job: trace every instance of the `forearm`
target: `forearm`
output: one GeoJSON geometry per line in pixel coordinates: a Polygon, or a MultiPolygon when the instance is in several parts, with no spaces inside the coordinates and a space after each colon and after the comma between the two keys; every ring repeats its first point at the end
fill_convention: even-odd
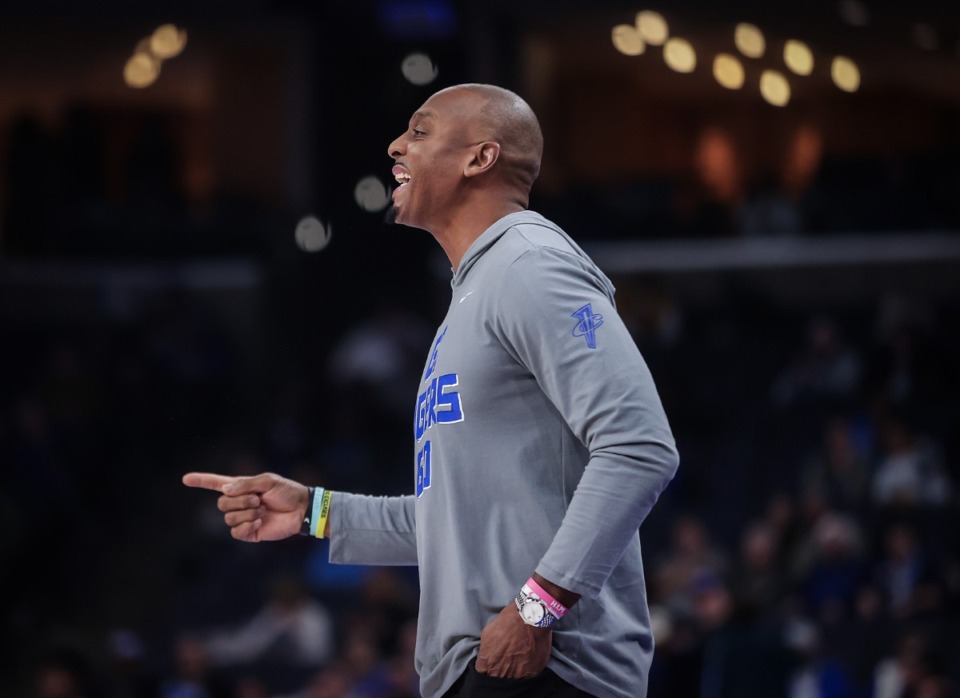
{"type": "Polygon", "coordinates": [[[332,497],[326,535],[330,538],[330,561],[337,564],[417,565],[416,529],[414,509],[416,500],[412,495],[400,497],[377,497],[335,492],[332,497]]]}
{"type": "MultiPolygon", "coordinates": [[[[605,497],[593,498],[608,501],[604,508],[588,518],[594,520],[597,525],[590,528],[606,529],[596,534],[597,538],[616,541],[625,539],[634,534],[657,497],[652,498],[648,505],[639,508],[628,506],[626,511],[618,515],[610,516],[610,499],[605,497]],[[602,525],[603,520],[611,521],[616,518],[627,523],[617,531],[615,527],[602,525]]],[[[566,565],[577,565],[575,561],[561,562],[551,562],[555,558],[561,558],[564,550],[568,545],[565,537],[572,536],[577,540],[581,540],[581,535],[572,524],[567,531],[561,530],[555,539],[554,546],[562,552],[557,552],[552,545],[545,558],[547,564],[541,563],[544,573],[534,572],[532,578],[551,596],[569,609],[579,601],[582,594],[560,585],[543,575],[548,573],[546,567],[555,564],[565,569],[571,569],[566,565]]],[[[562,575],[554,572],[551,576],[573,586],[583,584],[590,588],[597,583],[580,582],[571,575],[562,575]]],[[[598,562],[591,562],[590,565],[597,564],[603,569],[609,567],[609,562],[602,559],[598,562]]],[[[618,545],[614,544],[612,548],[613,553],[602,556],[607,558],[620,557],[615,552],[618,545]]],[[[664,474],[668,473],[672,476],[668,458],[664,465],[664,474]]],[[[591,483],[589,477],[585,490],[596,489],[596,485],[591,483]]],[[[588,550],[590,546],[577,546],[582,550],[588,550]]],[[[664,477],[664,486],[670,477],[664,477]]]]}
{"type": "Polygon", "coordinates": [[[536,572],[561,590],[576,594],[596,595],[618,563],[631,538],[636,536],[640,525],[675,472],[678,459],[671,441],[658,444],[644,444],[634,455],[602,453],[594,454],[583,475],[562,523],[550,547],[536,568],[536,572]]]}

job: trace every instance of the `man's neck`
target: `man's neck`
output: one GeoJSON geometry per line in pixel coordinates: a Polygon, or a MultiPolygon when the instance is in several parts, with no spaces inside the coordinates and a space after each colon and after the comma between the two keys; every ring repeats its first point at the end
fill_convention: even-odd
{"type": "Polygon", "coordinates": [[[464,208],[443,225],[436,230],[430,231],[441,246],[449,259],[452,267],[456,272],[466,252],[476,239],[497,221],[509,214],[521,211],[526,209],[518,202],[503,202],[497,206],[487,206],[479,209],[475,208],[464,208]]]}

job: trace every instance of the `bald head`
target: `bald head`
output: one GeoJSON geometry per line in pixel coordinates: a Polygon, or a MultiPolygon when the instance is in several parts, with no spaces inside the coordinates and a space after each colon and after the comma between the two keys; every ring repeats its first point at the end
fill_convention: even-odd
{"type": "Polygon", "coordinates": [[[529,105],[520,97],[511,91],[497,86],[482,84],[464,84],[447,88],[437,93],[465,99],[470,103],[464,117],[470,128],[475,129],[478,137],[496,142],[500,145],[499,170],[506,181],[528,193],[540,171],[543,147],[543,138],[538,120],[529,105]]]}

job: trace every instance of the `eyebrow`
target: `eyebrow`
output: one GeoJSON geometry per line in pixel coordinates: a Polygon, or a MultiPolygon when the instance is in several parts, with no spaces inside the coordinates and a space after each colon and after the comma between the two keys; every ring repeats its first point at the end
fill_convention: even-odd
{"type": "Polygon", "coordinates": [[[436,114],[431,110],[426,110],[424,111],[419,111],[415,112],[411,118],[411,122],[412,121],[417,118],[433,118],[436,114]]]}

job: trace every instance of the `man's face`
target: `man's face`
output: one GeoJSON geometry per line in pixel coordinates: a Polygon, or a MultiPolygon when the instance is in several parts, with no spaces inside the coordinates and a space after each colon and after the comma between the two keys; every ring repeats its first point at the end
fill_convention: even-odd
{"type": "Polygon", "coordinates": [[[388,153],[395,163],[392,171],[399,185],[392,195],[393,202],[387,220],[427,230],[437,230],[443,226],[456,203],[456,192],[461,183],[464,168],[470,160],[470,116],[477,108],[473,95],[460,90],[440,92],[431,97],[411,118],[406,131],[389,145],[388,153]]]}

